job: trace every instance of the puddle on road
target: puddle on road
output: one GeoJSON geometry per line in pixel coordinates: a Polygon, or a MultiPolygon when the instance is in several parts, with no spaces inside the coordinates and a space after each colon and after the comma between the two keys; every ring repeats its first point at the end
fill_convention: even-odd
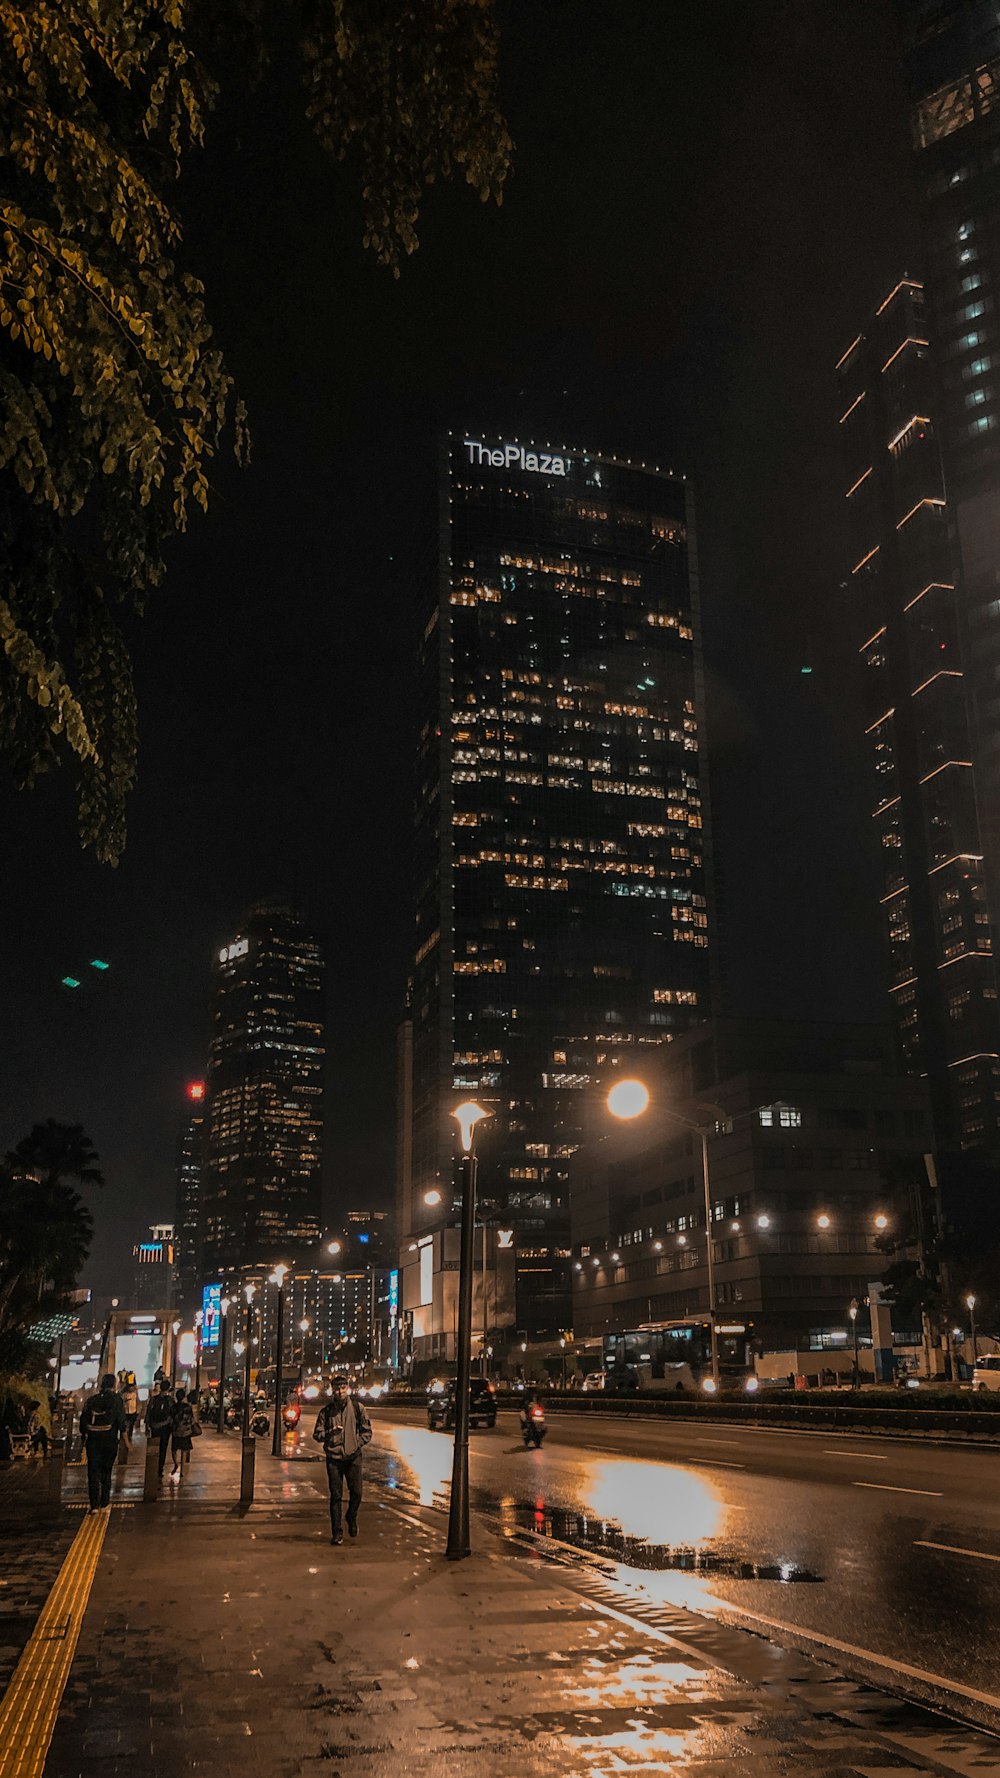
{"type": "Polygon", "coordinates": [[[499,1516],[505,1530],[523,1529],[608,1558],[634,1569],[683,1572],[706,1576],[721,1575],[740,1580],[791,1583],[822,1583],[823,1576],[795,1563],[756,1562],[705,1549],[657,1543],[626,1535],[619,1526],[606,1520],[558,1509],[504,1502],[499,1516]]]}

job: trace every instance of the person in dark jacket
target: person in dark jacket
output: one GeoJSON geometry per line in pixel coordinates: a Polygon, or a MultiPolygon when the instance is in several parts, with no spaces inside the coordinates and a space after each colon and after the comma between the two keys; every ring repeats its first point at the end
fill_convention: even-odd
{"type": "Polygon", "coordinates": [[[151,1395],[147,1404],[145,1419],[146,1434],[149,1439],[157,1439],[159,1444],[158,1461],[158,1475],[162,1477],[172,1434],[174,1411],[174,1404],[169,1381],[163,1378],[157,1391],[151,1395]]]}
{"type": "Polygon", "coordinates": [[[94,1512],[109,1505],[112,1474],[121,1438],[127,1438],[127,1420],[123,1404],[116,1392],[116,1381],[113,1374],[108,1374],[102,1380],[99,1392],[88,1399],[81,1413],[80,1428],[86,1452],[90,1511],[94,1512]]]}
{"type": "Polygon", "coordinates": [[[342,1515],[343,1486],[346,1480],[348,1490],[347,1529],[352,1539],[358,1536],[357,1517],[362,1498],[362,1453],[372,1436],[372,1429],[366,1413],[356,1398],[350,1395],[348,1378],[342,1374],[331,1378],[333,1397],[320,1411],[313,1433],[314,1440],[323,1445],[330,1492],[331,1544],[343,1544],[342,1515]]]}
{"type": "Polygon", "coordinates": [[[190,1463],[193,1441],[194,1414],[192,1404],[183,1388],[179,1388],[176,1392],[172,1421],[172,1453],[173,1457],[172,1474],[176,1474],[180,1468],[183,1477],[183,1471],[190,1463]]]}

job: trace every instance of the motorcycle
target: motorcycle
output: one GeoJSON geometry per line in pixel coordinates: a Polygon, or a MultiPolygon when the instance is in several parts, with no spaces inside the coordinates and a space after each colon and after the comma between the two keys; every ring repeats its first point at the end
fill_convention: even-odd
{"type": "Polygon", "coordinates": [[[540,1404],[534,1402],[528,1408],[522,1424],[522,1434],[525,1447],[533,1446],[540,1449],[546,1433],[544,1410],[540,1404]]]}
{"type": "Polygon", "coordinates": [[[287,1402],[282,1409],[282,1427],[284,1432],[289,1433],[297,1428],[301,1414],[300,1406],[295,1402],[287,1402]]]}
{"type": "Polygon", "coordinates": [[[251,1423],[251,1431],[254,1436],[265,1436],[270,1430],[269,1418],[263,1408],[256,1408],[253,1413],[251,1423]]]}

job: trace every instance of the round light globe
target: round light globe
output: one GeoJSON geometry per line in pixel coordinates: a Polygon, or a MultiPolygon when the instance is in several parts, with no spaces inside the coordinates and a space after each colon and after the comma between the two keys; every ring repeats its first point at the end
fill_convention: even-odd
{"type": "Polygon", "coordinates": [[[644,1113],[649,1103],[649,1091],[640,1080],[626,1079],[616,1083],[609,1092],[607,1099],[608,1108],[615,1117],[624,1120],[630,1120],[644,1113]]]}

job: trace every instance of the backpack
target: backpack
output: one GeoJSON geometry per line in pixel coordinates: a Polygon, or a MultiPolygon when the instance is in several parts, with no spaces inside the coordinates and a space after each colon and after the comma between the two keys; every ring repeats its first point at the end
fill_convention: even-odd
{"type": "Polygon", "coordinates": [[[110,1393],[102,1391],[97,1397],[91,1399],[87,1430],[88,1434],[107,1434],[115,1430],[110,1393]]]}
{"type": "Polygon", "coordinates": [[[193,1411],[189,1403],[185,1401],[177,1405],[173,1422],[173,1429],[174,1435],[180,1438],[191,1438],[194,1420],[193,1411]]]}

